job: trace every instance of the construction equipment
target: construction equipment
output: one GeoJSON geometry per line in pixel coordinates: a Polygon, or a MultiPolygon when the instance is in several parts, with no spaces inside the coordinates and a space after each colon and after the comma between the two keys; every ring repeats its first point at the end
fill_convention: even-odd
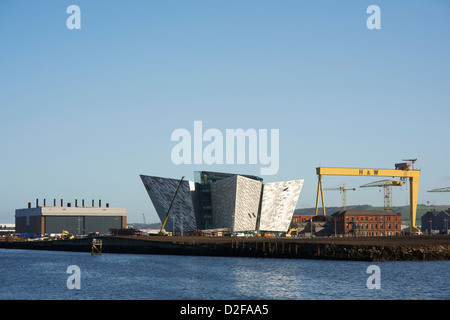
{"type": "Polygon", "coordinates": [[[183,176],[180,181],[178,186],[176,190],[173,198],[169,207],[165,218],[163,222],[160,230],[158,234],[159,235],[166,235],[163,231],[168,219],[170,211],[177,195],[179,189],[181,185],[184,178],[184,176],[183,176]]]}
{"type": "Polygon", "coordinates": [[[66,230],[62,230],[61,239],[65,240],[68,239],[74,239],[74,236],[71,234],[66,230]]]}
{"type": "Polygon", "coordinates": [[[409,178],[410,186],[410,214],[411,224],[410,228],[405,231],[408,233],[418,233],[419,229],[415,227],[415,224],[417,208],[418,190],[421,171],[416,169],[410,170],[407,165],[400,169],[391,169],[357,168],[341,168],[319,167],[315,169],[318,176],[318,185],[316,203],[315,214],[317,215],[318,210],[319,192],[320,192],[322,199],[323,214],[326,215],[325,209],[323,193],[322,176],[325,175],[358,176],[369,177],[392,177],[409,178]]]}
{"type": "Polygon", "coordinates": [[[298,236],[298,228],[292,228],[283,236],[286,237],[292,237],[293,235],[294,232],[294,236],[298,236]]]}
{"type": "Polygon", "coordinates": [[[384,210],[389,211],[387,210],[392,210],[392,186],[401,186],[404,184],[400,181],[394,180],[385,179],[387,180],[382,180],[370,183],[360,186],[360,188],[373,187],[382,187],[384,190],[384,210]]]}
{"type": "Polygon", "coordinates": [[[450,187],[446,187],[442,188],[434,189],[427,191],[430,192],[450,192],[450,187]]]}
{"type": "Polygon", "coordinates": [[[355,188],[351,188],[347,189],[345,186],[345,184],[342,184],[344,185],[337,188],[326,188],[323,190],[339,190],[343,195],[343,210],[346,210],[346,192],[349,191],[354,191],[357,189],[355,188]]]}

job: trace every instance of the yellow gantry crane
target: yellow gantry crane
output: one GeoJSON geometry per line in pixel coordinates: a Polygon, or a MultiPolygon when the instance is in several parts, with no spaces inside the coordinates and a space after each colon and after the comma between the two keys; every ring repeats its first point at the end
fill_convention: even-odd
{"type": "Polygon", "coordinates": [[[392,186],[401,186],[404,184],[400,181],[394,180],[385,179],[387,180],[382,180],[370,183],[360,186],[361,188],[372,187],[382,187],[384,190],[384,209],[387,211],[392,209],[392,186]]]}
{"type": "MultiPolygon", "coordinates": [[[[418,190],[421,171],[416,169],[410,169],[412,163],[399,163],[395,165],[395,169],[360,168],[344,168],[322,167],[315,168],[318,176],[318,183],[315,212],[316,216],[318,211],[319,194],[321,195],[322,199],[323,214],[326,214],[323,194],[322,175],[328,175],[353,176],[374,177],[390,177],[409,178],[410,186],[410,216],[411,224],[410,228],[405,231],[409,233],[418,233],[419,229],[415,227],[417,208],[418,190]]],[[[414,159],[414,162],[418,159],[414,159]]]]}
{"type": "Polygon", "coordinates": [[[343,196],[343,210],[346,210],[346,195],[347,191],[354,191],[357,189],[355,188],[346,188],[345,184],[342,185],[344,186],[340,186],[337,188],[326,188],[323,190],[338,190],[342,192],[343,196]]]}

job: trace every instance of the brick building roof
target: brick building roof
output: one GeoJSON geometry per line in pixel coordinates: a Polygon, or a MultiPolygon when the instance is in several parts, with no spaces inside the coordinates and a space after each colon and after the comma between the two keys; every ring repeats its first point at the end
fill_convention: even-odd
{"type": "Polygon", "coordinates": [[[331,215],[355,215],[374,216],[384,216],[389,215],[394,216],[401,215],[401,213],[393,212],[394,211],[376,210],[341,210],[331,215]]]}

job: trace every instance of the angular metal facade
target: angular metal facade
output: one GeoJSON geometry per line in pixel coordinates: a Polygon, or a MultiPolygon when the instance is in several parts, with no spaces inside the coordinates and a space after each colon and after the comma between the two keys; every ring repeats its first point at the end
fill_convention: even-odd
{"type": "Polygon", "coordinates": [[[287,232],[303,185],[304,180],[294,180],[290,181],[286,181],[264,184],[263,191],[263,197],[261,205],[261,213],[259,230],[264,231],[287,232]]]}
{"type": "Polygon", "coordinates": [[[211,183],[212,210],[213,214],[213,222],[214,228],[228,228],[234,232],[253,231],[256,229],[256,225],[259,207],[262,182],[238,175],[211,183]]]}
{"type": "Polygon", "coordinates": [[[236,176],[213,182],[211,185],[211,204],[213,224],[213,228],[232,228],[234,222],[235,208],[235,204],[237,185],[237,178],[236,176]]]}
{"type": "MultiPolygon", "coordinates": [[[[191,195],[194,184],[188,181],[182,181],[182,182],[172,206],[169,216],[169,218],[165,226],[165,230],[192,230],[197,228],[196,220],[194,211],[194,207],[191,195]]],[[[181,180],[166,178],[140,175],[141,178],[161,221],[165,221],[164,220],[179,184],[181,180]]]]}
{"type": "MultiPolygon", "coordinates": [[[[263,179],[230,174],[228,178],[221,173],[220,179],[212,179],[204,185],[196,184],[189,181],[183,181],[173,204],[165,230],[183,230],[203,229],[205,219],[210,217],[206,217],[206,211],[212,218],[212,223],[208,223],[214,228],[227,228],[232,232],[260,231],[279,232],[287,232],[303,185],[303,180],[294,180],[262,184],[263,179]],[[211,198],[206,203],[204,199],[206,195],[211,198]]],[[[163,222],[180,181],[177,179],[173,179],[141,175],[141,178],[161,221],[163,222]]]]}

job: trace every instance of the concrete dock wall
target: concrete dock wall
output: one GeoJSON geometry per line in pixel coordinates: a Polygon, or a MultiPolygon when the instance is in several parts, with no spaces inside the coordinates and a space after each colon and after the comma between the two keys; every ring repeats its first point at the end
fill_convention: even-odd
{"type": "MultiPolygon", "coordinates": [[[[157,236],[143,237],[101,237],[103,244],[102,253],[151,254],[218,256],[303,259],[321,259],[367,261],[389,261],[408,260],[413,261],[436,260],[450,260],[450,236],[439,236],[397,237],[385,238],[381,237],[367,238],[327,238],[305,239],[283,238],[248,238],[226,237],[161,237],[157,236]]],[[[79,239],[44,241],[0,241],[0,248],[5,248],[35,250],[45,250],[91,252],[92,244],[92,238],[79,239]]]]}

